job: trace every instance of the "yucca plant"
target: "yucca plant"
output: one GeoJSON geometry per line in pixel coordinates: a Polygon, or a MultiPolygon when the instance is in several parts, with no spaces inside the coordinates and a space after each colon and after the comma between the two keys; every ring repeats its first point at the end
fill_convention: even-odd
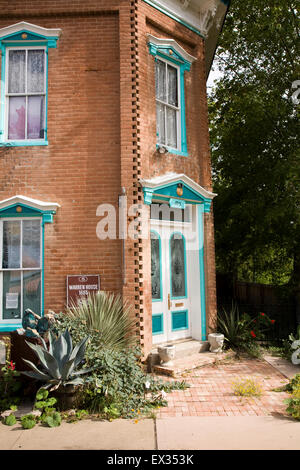
{"type": "Polygon", "coordinates": [[[81,320],[88,332],[94,335],[99,335],[99,344],[110,349],[123,349],[136,344],[136,338],[134,334],[135,322],[131,306],[126,301],[124,302],[122,296],[112,293],[104,291],[100,291],[89,295],[79,303],[74,303],[67,310],[66,315],[71,319],[81,320]]]}
{"type": "Polygon", "coordinates": [[[224,308],[221,315],[218,315],[218,332],[224,334],[225,340],[229,346],[234,348],[238,350],[243,349],[247,349],[248,342],[252,340],[249,335],[249,330],[251,325],[253,321],[244,314],[242,318],[240,316],[237,304],[232,303],[232,307],[228,314],[224,308]]]}
{"type": "Polygon", "coordinates": [[[28,345],[36,354],[41,364],[40,368],[30,361],[23,358],[23,361],[31,367],[33,371],[23,371],[22,374],[38,380],[44,382],[43,388],[50,388],[51,392],[61,386],[74,385],[81,385],[83,381],[80,375],[90,372],[93,368],[84,369],[77,371],[76,369],[84,358],[85,354],[86,345],[88,337],[85,338],[73,348],[71,335],[68,330],[57,337],[51,331],[49,335],[49,351],[44,340],[42,339],[43,346],[33,344],[26,341],[28,345]]]}

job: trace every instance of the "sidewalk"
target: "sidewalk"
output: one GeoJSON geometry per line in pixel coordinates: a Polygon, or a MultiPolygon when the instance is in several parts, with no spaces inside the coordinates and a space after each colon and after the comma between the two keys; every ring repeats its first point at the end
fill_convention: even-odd
{"type": "Polygon", "coordinates": [[[300,366],[290,367],[289,363],[278,359],[266,358],[269,362],[261,360],[244,360],[205,366],[185,374],[181,378],[191,384],[191,388],[181,391],[175,391],[167,395],[169,406],[158,410],[156,419],[141,419],[137,423],[133,420],[116,420],[112,422],[86,419],[73,424],[64,422],[57,428],[48,428],[38,425],[30,430],[23,430],[19,423],[11,427],[0,424],[0,450],[184,450],[254,450],[300,450],[300,422],[289,418],[285,411],[286,405],[282,402],[288,395],[284,392],[273,392],[274,388],[282,386],[288,382],[288,377],[300,372],[300,366]],[[262,398],[248,398],[236,397],[232,391],[232,380],[245,377],[255,378],[261,382],[264,392],[262,398]]]}
{"type": "Polygon", "coordinates": [[[30,430],[22,430],[20,424],[9,428],[0,423],[0,450],[145,450],[271,450],[300,450],[300,422],[286,418],[269,416],[227,416],[211,417],[194,417],[168,418],[155,420],[149,419],[141,420],[136,424],[131,420],[118,420],[111,422],[85,420],[73,424],[64,423],[58,428],[45,428],[39,425],[30,430]]]}

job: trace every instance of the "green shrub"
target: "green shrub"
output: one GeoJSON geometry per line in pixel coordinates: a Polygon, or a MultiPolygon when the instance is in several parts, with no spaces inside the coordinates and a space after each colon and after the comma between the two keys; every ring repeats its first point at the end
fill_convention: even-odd
{"type": "Polygon", "coordinates": [[[296,374],[290,381],[286,388],[286,390],[290,392],[291,396],[287,399],[283,402],[289,406],[285,410],[294,418],[298,420],[300,420],[300,374],[296,374]]]}
{"type": "Polygon", "coordinates": [[[17,421],[15,416],[12,412],[10,415],[5,417],[3,421],[4,424],[10,426],[15,425],[17,421]]]}
{"type": "Polygon", "coordinates": [[[222,313],[218,315],[217,329],[219,333],[224,334],[224,338],[227,346],[235,350],[238,354],[242,352],[247,353],[253,357],[261,357],[261,352],[257,340],[260,340],[264,339],[264,332],[274,324],[274,320],[271,320],[266,314],[262,312],[254,318],[251,318],[248,314],[244,313],[240,315],[237,305],[233,303],[230,312],[227,312],[224,308],[222,313]]]}
{"type": "MultiPolygon", "coordinates": [[[[134,417],[138,410],[145,412],[154,407],[166,405],[166,400],[162,393],[174,389],[187,388],[186,382],[167,382],[155,379],[144,372],[141,361],[141,350],[137,347],[108,347],[102,342],[103,336],[96,330],[90,329],[84,320],[77,316],[71,317],[67,315],[59,314],[53,327],[59,332],[67,327],[76,341],[80,341],[89,333],[89,341],[86,348],[85,361],[86,367],[93,367],[94,371],[86,376],[78,400],[78,405],[92,413],[98,413],[110,419],[114,416],[127,417],[134,417]]],[[[115,342],[107,339],[107,344],[116,344],[115,342]]]]}
{"type": "Polygon", "coordinates": [[[112,349],[122,349],[136,344],[136,338],[134,334],[135,324],[134,316],[131,306],[123,300],[122,296],[103,291],[91,294],[80,302],[72,305],[66,312],[65,317],[67,317],[76,323],[79,319],[81,325],[85,325],[87,334],[96,333],[100,345],[112,349]]]}
{"type": "Polygon", "coordinates": [[[4,367],[2,367],[0,377],[0,411],[3,411],[9,409],[11,405],[17,405],[20,400],[19,394],[21,387],[21,381],[17,379],[21,374],[15,370],[15,364],[11,361],[7,361],[4,367]]]}
{"type": "Polygon", "coordinates": [[[36,418],[34,415],[30,414],[26,415],[24,415],[21,419],[21,425],[23,429],[32,429],[36,424],[37,423],[36,418]]]}
{"type": "Polygon", "coordinates": [[[261,396],[263,391],[262,388],[261,384],[256,381],[257,380],[250,378],[246,378],[248,379],[238,379],[233,382],[233,386],[234,394],[239,396],[254,397],[259,397],[261,396]]]}

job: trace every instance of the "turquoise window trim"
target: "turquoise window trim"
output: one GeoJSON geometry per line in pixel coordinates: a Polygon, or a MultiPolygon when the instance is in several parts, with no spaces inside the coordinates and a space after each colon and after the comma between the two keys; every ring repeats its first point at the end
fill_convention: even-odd
{"type": "MultiPolygon", "coordinates": [[[[148,45],[149,49],[149,53],[154,56],[155,61],[157,57],[167,62],[169,61],[179,67],[179,75],[180,105],[180,127],[181,133],[179,145],[180,147],[179,149],[175,149],[169,146],[165,145],[166,148],[170,154],[173,154],[188,157],[187,142],[186,120],[185,99],[185,84],[184,75],[185,71],[190,71],[191,63],[178,53],[171,44],[168,46],[155,44],[149,41],[148,45]],[[169,52],[172,51],[172,54],[169,52]]],[[[160,146],[157,143],[156,147],[160,146]]]]}
{"type": "Polygon", "coordinates": [[[172,311],[171,314],[171,319],[172,327],[171,327],[173,332],[176,331],[186,330],[189,328],[188,319],[188,310],[182,310],[178,311],[172,311]],[[174,317],[180,314],[184,314],[185,316],[185,326],[179,327],[174,327],[174,317]]]}
{"type": "Polygon", "coordinates": [[[0,147],[13,147],[36,146],[47,146],[48,144],[47,130],[48,102],[48,48],[57,48],[57,43],[58,37],[48,37],[34,33],[25,29],[17,33],[13,33],[1,38],[0,41],[0,45],[2,58],[1,63],[1,85],[0,90],[1,94],[0,103],[0,147]],[[46,79],[45,94],[45,116],[44,139],[40,140],[39,139],[17,140],[4,140],[5,130],[5,89],[6,67],[6,56],[7,48],[12,47],[20,47],[20,49],[28,47],[29,46],[45,46],[45,64],[46,70],[45,75],[46,79]],[[22,40],[22,34],[25,32],[30,40],[22,40]]]}
{"type": "Polygon", "coordinates": [[[170,271],[170,292],[171,292],[170,296],[171,300],[174,300],[185,299],[188,297],[187,284],[187,267],[186,246],[186,241],[184,236],[181,231],[176,231],[171,234],[169,241],[169,259],[170,267],[169,265],[170,271]],[[183,240],[184,244],[184,261],[185,281],[185,296],[174,297],[172,294],[172,278],[171,249],[171,241],[172,239],[176,234],[181,236],[183,240]]]}
{"type": "Polygon", "coordinates": [[[152,233],[156,235],[159,241],[159,253],[160,271],[160,294],[161,294],[159,299],[153,299],[152,297],[152,302],[162,302],[163,298],[163,291],[162,272],[162,253],[161,238],[157,231],[151,229],[150,233],[152,233]]]}
{"type": "MultiPolygon", "coordinates": [[[[14,204],[10,206],[0,209],[0,219],[12,217],[25,219],[28,217],[37,217],[41,218],[41,228],[42,232],[41,241],[41,312],[40,312],[43,317],[44,313],[44,262],[45,240],[45,223],[52,223],[55,211],[43,211],[32,207],[22,203],[19,204],[14,204]],[[16,207],[22,207],[24,210],[24,212],[16,212],[16,207]]],[[[22,327],[22,322],[18,322],[14,323],[0,323],[0,332],[10,332],[22,327]]],[[[2,303],[2,298],[0,300],[2,303]]]]}
{"type": "Polygon", "coordinates": [[[164,328],[163,313],[159,313],[157,314],[153,314],[152,317],[152,335],[160,335],[164,333],[164,328]],[[156,318],[160,317],[160,324],[161,328],[158,330],[154,331],[154,319],[158,319],[156,318]]]}
{"type": "MultiPolygon", "coordinates": [[[[174,149],[170,147],[166,146],[167,149],[169,154],[180,156],[187,157],[189,156],[189,154],[186,150],[186,152],[174,149]]],[[[156,148],[157,150],[160,146],[158,143],[156,146],[156,148]]]]}
{"type": "Polygon", "coordinates": [[[200,282],[200,297],[201,319],[201,337],[202,341],[205,341],[207,337],[206,322],[206,303],[205,280],[204,255],[204,228],[203,224],[204,210],[204,206],[198,206],[198,226],[199,248],[199,260],[200,282]]]}
{"type": "MultiPolygon", "coordinates": [[[[201,31],[189,24],[175,15],[169,12],[163,8],[155,4],[150,0],[143,0],[143,1],[162,13],[176,21],[195,33],[204,39],[205,39],[204,35],[201,32],[201,31]]],[[[224,2],[226,2],[226,0],[221,0],[224,2]]]]}
{"type": "MultiPolygon", "coordinates": [[[[43,141],[41,141],[37,139],[38,140],[33,140],[13,141],[0,141],[0,147],[17,147],[36,146],[48,146],[49,144],[47,140],[43,141]]],[[[46,108],[47,102],[45,105],[45,110],[46,108]]],[[[46,128],[44,131],[46,135],[46,128]]]]}

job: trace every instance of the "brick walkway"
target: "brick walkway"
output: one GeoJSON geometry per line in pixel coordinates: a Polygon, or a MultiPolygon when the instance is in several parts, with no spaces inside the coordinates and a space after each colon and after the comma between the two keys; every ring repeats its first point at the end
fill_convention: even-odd
{"type": "Polygon", "coordinates": [[[184,380],[191,385],[189,389],[171,392],[167,395],[168,407],[160,408],[156,414],[157,418],[184,416],[235,416],[255,415],[260,416],[280,413],[285,416],[286,405],[282,401],[289,396],[286,392],[274,392],[273,389],[284,386],[289,381],[282,374],[266,362],[262,360],[251,359],[233,360],[214,365],[209,365],[187,372],[176,378],[178,380],[184,380]],[[263,392],[261,397],[243,397],[234,395],[232,382],[236,379],[252,378],[261,385],[263,392]]]}

